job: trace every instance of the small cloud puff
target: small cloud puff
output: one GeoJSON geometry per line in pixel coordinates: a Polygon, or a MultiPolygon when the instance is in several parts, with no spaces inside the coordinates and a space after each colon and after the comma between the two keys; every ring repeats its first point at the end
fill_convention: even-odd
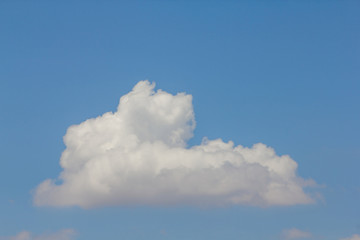
{"type": "Polygon", "coordinates": [[[287,155],[278,156],[273,149],[261,143],[256,144],[250,148],[239,145],[235,147],[233,142],[224,142],[220,139],[212,140],[204,139],[200,145],[187,148],[186,143],[193,135],[195,121],[191,95],[180,93],[173,95],[161,90],[154,91],[155,85],[142,80],[126,95],[122,96],[116,112],[108,112],[100,116],[69,127],[64,138],[66,148],[62,154],[60,164],[63,170],[57,180],[47,179],[38,186],[34,195],[34,204],[41,206],[71,206],[76,205],[85,208],[112,205],[170,205],[177,204],[200,205],[223,205],[236,204],[260,206],[305,204],[313,203],[313,199],[304,192],[302,188],[315,182],[301,178],[296,174],[297,163],[287,155]]]}
{"type": "Polygon", "coordinates": [[[286,229],[282,231],[282,235],[283,239],[287,240],[296,239],[303,239],[312,237],[312,234],[308,232],[303,231],[295,228],[290,228],[292,229],[286,229]]]}
{"type": "Polygon", "coordinates": [[[33,234],[32,233],[27,231],[23,231],[14,236],[6,237],[0,237],[1,240],[70,240],[74,239],[75,234],[76,232],[72,229],[64,229],[54,233],[37,235],[33,234]]]}
{"type": "Polygon", "coordinates": [[[360,235],[356,234],[355,234],[352,236],[347,238],[343,238],[339,240],[360,240],[360,235]]]}

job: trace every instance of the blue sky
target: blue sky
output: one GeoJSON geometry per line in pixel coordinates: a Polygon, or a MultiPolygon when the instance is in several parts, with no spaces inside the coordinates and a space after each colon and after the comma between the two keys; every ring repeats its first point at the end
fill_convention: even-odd
{"type": "Polygon", "coordinates": [[[311,234],[287,239],[323,239],[336,240],[360,234],[359,123],[360,93],[360,60],[359,1],[230,1],[226,2],[214,1],[121,1],[64,1],[60,3],[41,1],[1,1],[0,6],[0,122],[0,190],[0,236],[7,237],[26,231],[35,239],[50,239],[47,234],[61,235],[66,228],[76,231],[75,239],[241,239],[252,240],[285,238],[284,231],[294,229],[311,234]],[[277,155],[288,154],[298,164],[297,175],[304,179],[313,179],[319,186],[304,190],[316,199],[315,204],[295,204],[291,206],[250,206],[243,204],[203,207],[181,204],[170,206],[155,205],[127,206],[121,204],[84,209],[78,206],[58,207],[33,205],[33,196],[37,186],[46,179],[56,179],[62,170],[58,160],[65,149],[63,138],[68,127],[117,109],[120,97],[130,92],[140,80],[156,81],[156,87],[174,95],[179,92],[191,93],[196,122],[193,138],[189,140],[188,147],[200,145],[203,137],[228,141],[248,147],[260,142],[275,149],[277,155]]]}

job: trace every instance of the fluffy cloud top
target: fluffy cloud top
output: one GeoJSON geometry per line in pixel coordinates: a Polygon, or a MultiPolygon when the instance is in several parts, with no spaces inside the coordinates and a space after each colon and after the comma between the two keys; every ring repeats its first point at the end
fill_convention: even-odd
{"type": "Polygon", "coordinates": [[[293,228],[291,229],[289,229],[283,230],[282,234],[283,238],[287,240],[296,239],[302,239],[309,238],[313,235],[311,233],[299,230],[300,229],[293,228]]]}
{"type": "Polygon", "coordinates": [[[6,237],[0,237],[1,240],[72,240],[75,235],[75,231],[72,229],[64,229],[57,232],[48,234],[35,235],[30,232],[26,231],[23,231],[14,236],[6,237]]]}
{"type": "Polygon", "coordinates": [[[360,235],[356,234],[354,234],[354,235],[348,238],[344,238],[340,240],[360,240],[360,235]]]}
{"type": "Polygon", "coordinates": [[[195,122],[191,95],[180,93],[173,95],[161,90],[154,91],[155,85],[141,80],[132,91],[121,98],[116,113],[108,112],[94,119],[89,119],[78,125],[70,126],[64,138],[66,148],[62,154],[60,163],[63,170],[57,180],[47,179],[38,186],[34,195],[35,205],[66,206],[77,205],[85,208],[108,205],[167,205],[171,204],[218,205],[239,204],[260,206],[306,204],[314,201],[303,191],[303,187],[311,182],[296,176],[297,163],[288,156],[278,156],[273,149],[261,143],[256,144],[252,147],[234,146],[234,142],[224,142],[220,139],[212,140],[204,139],[200,145],[187,148],[186,143],[193,135],[195,122]]]}

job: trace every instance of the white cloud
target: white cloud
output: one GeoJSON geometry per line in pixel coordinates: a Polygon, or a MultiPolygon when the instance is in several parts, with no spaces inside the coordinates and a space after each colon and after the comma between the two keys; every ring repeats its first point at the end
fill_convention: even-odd
{"type": "Polygon", "coordinates": [[[220,139],[212,140],[204,139],[201,145],[186,148],[186,143],[193,135],[195,122],[191,95],[180,93],[173,95],[160,90],[154,91],[155,85],[145,81],[140,81],[131,92],[122,96],[116,113],[108,112],[94,119],[89,119],[78,125],[70,126],[64,138],[66,148],[62,154],[60,163],[63,170],[57,180],[47,179],[38,186],[34,195],[34,204],[39,205],[62,206],[78,205],[85,208],[108,205],[161,205],[166,204],[218,205],[239,204],[260,206],[306,204],[314,202],[303,190],[304,185],[311,185],[313,181],[306,181],[296,175],[297,163],[288,156],[278,156],[273,149],[261,143],[256,144],[252,147],[234,146],[233,142],[224,142],[220,139]]]}
{"type": "Polygon", "coordinates": [[[27,231],[23,231],[14,236],[6,237],[0,237],[1,240],[70,240],[74,239],[75,233],[76,232],[72,229],[64,229],[57,232],[53,233],[37,235],[33,234],[32,233],[27,231]]]}
{"type": "Polygon", "coordinates": [[[360,235],[356,234],[354,234],[354,235],[348,238],[343,238],[339,240],[360,240],[360,235]]]}
{"type": "Polygon", "coordinates": [[[308,232],[302,231],[298,229],[294,228],[290,229],[283,230],[282,234],[283,238],[287,240],[294,239],[303,239],[312,237],[312,234],[308,232]]]}

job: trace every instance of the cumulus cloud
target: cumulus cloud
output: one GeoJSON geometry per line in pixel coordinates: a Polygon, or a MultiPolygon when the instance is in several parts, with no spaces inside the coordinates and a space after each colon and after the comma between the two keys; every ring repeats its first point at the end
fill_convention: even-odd
{"type": "Polygon", "coordinates": [[[294,228],[290,228],[292,229],[287,229],[283,230],[282,234],[283,238],[284,239],[288,240],[295,239],[303,239],[312,237],[312,234],[308,232],[302,231],[298,229],[294,228]]]}
{"type": "Polygon", "coordinates": [[[360,235],[356,234],[352,235],[351,237],[339,239],[342,240],[360,240],[360,235]]]}
{"type": "Polygon", "coordinates": [[[27,231],[23,231],[14,236],[6,237],[0,237],[1,240],[70,240],[74,239],[75,233],[76,232],[72,229],[64,229],[57,232],[53,233],[37,235],[27,231]]]}
{"type": "Polygon", "coordinates": [[[261,206],[305,204],[312,203],[313,199],[306,194],[303,189],[306,185],[311,185],[313,181],[303,179],[296,174],[297,163],[287,155],[278,156],[272,148],[258,142],[250,148],[239,145],[235,146],[232,141],[224,142],[220,139],[210,140],[205,138],[200,145],[187,147],[186,143],[193,135],[195,121],[191,95],[180,93],[173,95],[161,90],[154,90],[156,84],[141,80],[132,91],[121,98],[116,112],[108,112],[100,116],[69,127],[64,138],[66,148],[62,154],[60,164],[63,170],[57,180],[47,179],[38,186],[34,194],[35,205],[64,206],[76,205],[85,208],[109,205],[166,205],[179,204],[202,205],[222,205],[237,204],[261,206]]]}

